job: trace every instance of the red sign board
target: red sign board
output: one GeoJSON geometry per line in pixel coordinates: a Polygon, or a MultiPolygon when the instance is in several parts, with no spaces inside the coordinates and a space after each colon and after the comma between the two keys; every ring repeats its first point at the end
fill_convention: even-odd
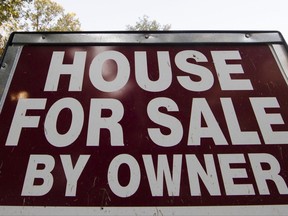
{"type": "Polygon", "coordinates": [[[171,207],[288,205],[288,166],[286,158],[288,151],[288,91],[286,79],[271,46],[266,44],[221,44],[203,45],[199,44],[173,45],[158,44],[151,46],[121,45],[58,46],[24,46],[21,50],[2,103],[0,119],[0,206],[25,206],[124,207],[171,207]]]}

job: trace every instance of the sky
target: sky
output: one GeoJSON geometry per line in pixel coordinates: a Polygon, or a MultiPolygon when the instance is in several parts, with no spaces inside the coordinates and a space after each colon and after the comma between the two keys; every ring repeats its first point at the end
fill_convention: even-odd
{"type": "Polygon", "coordinates": [[[127,25],[135,25],[139,18],[148,15],[150,20],[155,20],[162,25],[167,24],[171,24],[171,30],[276,30],[281,32],[288,42],[288,4],[287,0],[193,0],[143,0],[141,1],[133,0],[54,0],[64,7],[66,12],[75,12],[80,21],[82,31],[104,31],[125,30],[127,25]]]}

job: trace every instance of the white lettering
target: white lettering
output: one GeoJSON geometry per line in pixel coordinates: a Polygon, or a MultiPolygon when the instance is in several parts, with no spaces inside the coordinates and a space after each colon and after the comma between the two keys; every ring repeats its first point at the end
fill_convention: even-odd
{"type": "Polygon", "coordinates": [[[51,108],[49,110],[46,117],[44,124],[45,135],[49,143],[54,146],[59,147],[64,147],[68,146],[74,142],[78,137],[82,129],[84,120],[84,112],[80,102],[73,98],[62,98],[53,104],[51,108]],[[60,134],[57,130],[57,120],[59,115],[62,110],[67,108],[71,111],[72,115],[71,120],[71,124],[69,130],[64,134],[60,134]]]}
{"type": "Polygon", "coordinates": [[[220,127],[205,98],[193,98],[191,112],[191,116],[189,130],[188,145],[200,145],[201,143],[201,138],[206,138],[211,137],[217,146],[218,145],[228,145],[228,144],[224,135],[222,132],[220,127]],[[201,117],[202,115],[207,125],[207,127],[202,126],[201,121],[201,117]]]}
{"type": "Polygon", "coordinates": [[[280,107],[276,97],[266,97],[264,98],[250,98],[251,103],[261,131],[263,137],[266,144],[288,144],[288,131],[273,131],[271,125],[279,125],[284,124],[283,118],[282,117],[280,113],[267,113],[265,109],[270,108],[278,108],[280,107]]]}
{"type": "Polygon", "coordinates": [[[187,156],[186,154],[186,160],[188,172],[189,181],[191,196],[201,196],[201,193],[199,179],[200,177],[202,181],[211,195],[214,196],[221,195],[215,164],[213,157],[213,155],[206,154],[204,155],[204,159],[206,166],[206,173],[205,171],[196,156],[197,155],[192,155],[188,154],[187,156]]]}
{"type": "Polygon", "coordinates": [[[73,166],[72,162],[71,157],[70,155],[60,155],[61,160],[63,165],[65,175],[67,180],[65,196],[76,196],[77,184],[79,178],[82,172],[85,167],[87,162],[90,157],[90,155],[80,155],[74,167],[73,166]]]}
{"type": "Polygon", "coordinates": [[[112,92],[117,91],[124,87],[128,81],[129,80],[130,72],[130,67],[129,62],[125,56],[121,53],[116,51],[106,51],[99,54],[94,58],[90,66],[89,74],[90,78],[91,81],[95,88],[105,92],[112,92]],[[112,80],[105,80],[106,73],[107,74],[111,74],[112,72],[112,67],[107,66],[109,67],[105,68],[104,63],[109,60],[113,60],[117,65],[117,69],[115,78],[112,80]]]}
{"type": "Polygon", "coordinates": [[[162,133],[160,128],[148,128],[148,133],[153,142],[158,145],[164,147],[169,147],[177,145],[181,140],[183,135],[183,130],[181,122],[176,118],[172,116],[162,113],[159,110],[160,107],[164,107],[169,111],[179,111],[178,108],[177,104],[172,100],[168,98],[156,98],[152,100],[148,104],[147,108],[147,112],[150,119],[154,122],[165,127],[169,128],[170,132],[170,134],[166,134],[168,135],[162,133]]]}
{"type": "Polygon", "coordinates": [[[269,188],[267,184],[267,180],[270,180],[275,183],[280,194],[288,194],[288,189],[286,183],[280,174],[281,168],[278,161],[277,160],[273,155],[264,153],[260,154],[254,154],[250,153],[252,154],[248,154],[251,164],[255,178],[259,192],[262,195],[269,195],[270,193],[269,188]],[[264,169],[262,168],[262,164],[267,164],[269,165],[269,169],[264,169]]]}
{"type": "Polygon", "coordinates": [[[225,190],[227,195],[255,195],[254,189],[252,184],[235,184],[233,179],[246,178],[248,177],[246,170],[243,168],[231,168],[230,164],[240,164],[245,163],[245,158],[243,154],[218,154],[219,163],[220,165],[220,169],[222,174],[225,190]]]}
{"type": "Polygon", "coordinates": [[[132,196],[137,190],[139,186],[141,178],[140,168],[135,158],[130,155],[126,154],[121,154],[117,156],[111,161],[111,162],[108,169],[108,183],[113,193],[119,197],[123,198],[132,196]],[[118,175],[119,169],[122,164],[127,164],[130,170],[130,180],[128,184],[126,186],[122,186],[119,182],[118,175]]]}
{"type": "Polygon", "coordinates": [[[21,195],[24,196],[42,196],[48,193],[51,189],[53,185],[54,180],[52,175],[51,172],[54,168],[55,162],[53,157],[49,155],[30,155],[29,161],[23,186],[21,195]],[[39,184],[34,184],[35,179],[42,179],[44,183],[37,185],[39,184]],[[39,164],[45,165],[43,169],[39,169],[37,168],[39,164]]]}
{"type": "Polygon", "coordinates": [[[152,81],[149,79],[147,65],[147,57],[146,52],[140,51],[142,52],[135,52],[135,72],[136,80],[139,86],[143,89],[147,91],[154,92],[158,92],[166,90],[171,84],[172,80],[172,76],[171,65],[169,56],[169,52],[165,51],[158,51],[157,53],[158,61],[159,73],[159,77],[157,81],[152,81]]]}
{"type": "Polygon", "coordinates": [[[197,62],[206,62],[208,61],[206,57],[201,52],[194,50],[185,50],[187,51],[182,51],[178,53],[175,57],[175,62],[178,68],[183,71],[192,75],[197,76],[197,80],[192,80],[191,77],[187,76],[177,76],[178,82],[186,89],[191,91],[200,92],[206,91],[210,89],[213,85],[214,83],[214,78],[212,72],[208,69],[200,65],[195,64],[188,62],[188,59],[193,59],[197,62]]]}
{"type": "Polygon", "coordinates": [[[171,177],[171,172],[169,166],[167,158],[167,155],[158,155],[157,169],[157,173],[156,175],[156,170],[154,167],[152,157],[151,155],[142,155],[150,187],[152,195],[153,196],[163,196],[163,188],[164,178],[166,181],[168,193],[169,196],[179,196],[180,188],[181,171],[182,161],[182,155],[173,155],[172,175],[171,177]]]}
{"type": "Polygon", "coordinates": [[[239,125],[239,123],[231,98],[220,98],[224,113],[225,118],[226,120],[230,135],[232,143],[232,144],[236,145],[249,144],[247,145],[256,144],[261,144],[259,137],[257,132],[253,131],[241,131],[241,129],[239,125]]]}
{"type": "Polygon", "coordinates": [[[27,110],[43,110],[45,107],[47,99],[19,99],[17,105],[10,128],[6,142],[5,146],[17,146],[18,144],[22,128],[37,128],[39,124],[40,116],[27,116],[26,114],[27,110]]]}
{"type": "Polygon", "coordinates": [[[69,91],[82,91],[82,88],[84,73],[86,58],[86,52],[82,51],[76,51],[74,57],[73,64],[63,64],[63,61],[65,52],[61,52],[55,51],[52,56],[51,62],[49,67],[48,74],[45,85],[44,90],[45,91],[57,91],[60,77],[60,75],[71,75],[70,80],[69,87],[69,91]]]}
{"type": "Polygon", "coordinates": [[[227,60],[241,60],[241,58],[240,54],[238,50],[232,50],[230,51],[211,51],[211,53],[216,70],[217,74],[220,84],[222,90],[253,90],[252,84],[251,83],[249,79],[233,79],[231,78],[231,74],[244,74],[244,70],[240,64],[227,64],[227,60]]]}
{"type": "Polygon", "coordinates": [[[115,99],[111,99],[105,98],[107,99],[91,99],[90,112],[88,126],[87,142],[87,146],[99,146],[100,138],[100,129],[106,128],[110,131],[111,143],[112,146],[124,146],[123,131],[122,127],[119,122],[122,118],[124,114],[124,108],[121,102],[115,99]],[[111,116],[107,117],[102,117],[101,113],[103,109],[107,109],[111,111],[111,116]]]}

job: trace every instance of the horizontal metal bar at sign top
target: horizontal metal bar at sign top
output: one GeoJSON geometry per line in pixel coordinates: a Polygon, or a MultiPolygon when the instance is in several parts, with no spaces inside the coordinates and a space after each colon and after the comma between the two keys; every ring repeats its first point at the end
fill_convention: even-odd
{"type": "Polygon", "coordinates": [[[163,32],[124,32],[67,32],[65,33],[61,32],[24,33],[19,32],[14,33],[11,43],[15,45],[30,44],[82,44],[105,43],[135,43],[139,44],[168,43],[278,43],[283,42],[283,40],[280,33],[276,31],[258,32],[184,32],[169,31],[163,32]]]}

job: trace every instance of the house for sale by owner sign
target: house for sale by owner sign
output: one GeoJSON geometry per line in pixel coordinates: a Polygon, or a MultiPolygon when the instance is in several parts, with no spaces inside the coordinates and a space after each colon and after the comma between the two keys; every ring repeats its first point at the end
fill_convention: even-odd
{"type": "Polygon", "coordinates": [[[287,78],[288,64],[286,43],[279,32],[171,32],[18,33],[11,34],[1,66],[0,77],[1,110],[0,119],[0,215],[206,215],[286,215],[288,211],[288,94],[287,78]]]}

